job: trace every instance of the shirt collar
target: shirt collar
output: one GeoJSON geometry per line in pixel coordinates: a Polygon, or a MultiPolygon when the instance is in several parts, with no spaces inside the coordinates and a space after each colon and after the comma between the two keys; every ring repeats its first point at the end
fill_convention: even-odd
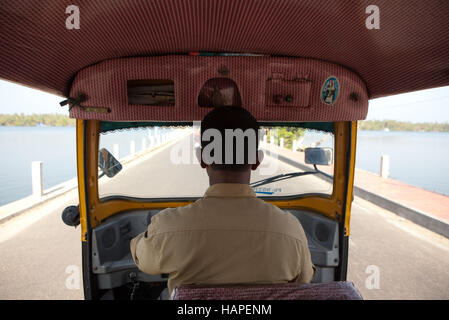
{"type": "Polygon", "coordinates": [[[248,184],[228,183],[220,183],[210,186],[206,191],[204,197],[256,197],[256,196],[252,188],[248,184]]]}

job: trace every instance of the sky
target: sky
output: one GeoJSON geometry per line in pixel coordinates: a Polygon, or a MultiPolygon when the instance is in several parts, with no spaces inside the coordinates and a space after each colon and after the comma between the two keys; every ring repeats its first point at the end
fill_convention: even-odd
{"type": "MultiPolygon", "coordinates": [[[[370,100],[367,120],[392,120],[416,122],[430,122],[449,123],[449,86],[425,90],[370,100]]],[[[64,98],[2,80],[0,80],[0,114],[5,114],[22,113],[26,114],[41,113],[51,113],[64,114],[68,115],[68,106],[62,107],[59,104],[64,98]]]]}
{"type": "Polygon", "coordinates": [[[423,90],[376,99],[370,100],[369,105],[367,120],[392,120],[416,122],[428,122],[449,123],[449,86],[438,88],[423,90]]]}

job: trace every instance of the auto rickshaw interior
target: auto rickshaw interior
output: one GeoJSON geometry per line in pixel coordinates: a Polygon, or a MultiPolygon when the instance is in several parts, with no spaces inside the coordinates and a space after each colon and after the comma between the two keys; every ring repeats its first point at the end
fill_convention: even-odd
{"type": "Polygon", "coordinates": [[[208,186],[208,178],[198,162],[199,128],[202,117],[213,108],[229,105],[238,105],[249,110],[260,122],[259,145],[266,155],[262,164],[252,175],[251,185],[258,196],[292,213],[301,223],[307,235],[314,265],[317,269],[313,282],[328,282],[346,279],[347,246],[355,151],[356,119],[363,118],[367,111],[367,93],[363,82],[354,74],[342,67],[309,59],[237,55],[230,57],[177,55],[171,56],[116,59],[104,62],[81,71],[74,80],[70,94],[78,102],[72,103],[71,115],[77,118],[78,166],[80,189],[80,216],[83,250],[86,289],[96,298],[156,298],[166,285],[167,275],[150,275],[140,272],[134,264],[129,249],[129,240],[145,231],[153,216],[165,208],[186,205],[201,197],[208,186]],[[143,141],[141,148],[124,157],[113,154],[114,144],[118,146],[124,134],[150,141],[149,150],[143,141]],[[112,80],[117,92],[112,96],[107,94],[112,80]],[[183,81],[182,74],[194,73],[188,81],[183,81]],[[95,80],[97,84],[93,92],[90,87],[95,80]]]}
{"type": "Polygon", "coordinates": [[[204,173],[195,162],[198,123],[211,108],[236,104],[251,112],[264,129],[260,137],[260,148],[266,152],[265,165],[255,172],[251,182],[259,197],[296,215],[306,231],[313,262],[318,269],[313,282],[346,280],[355,158],[357,121],[365,119],[368,109],[368,99],[448,85],[449,38],[449,8],[444,1],[397,1],[377,0],[375,6],[367,0],[337,2],[319,1],[161,1],[119,2],[78,0],[76,7],[63,1],[44,0],[40,1],[18,0],[0,3],[3,31],[1,37],[0,78],[66,97],[61,105],[70,109],[70,117],[77,119],[77,159],[79,207],[66,209],[65,222],[70,225],[80,224],[81,233],[84,294],[87,299],[156,298],[165,286],[166,275],[147,275],[137,270],[129,254],[129,240],[147,227],[151,217],[167,207],[184,206],[201,197],[207,185],[204,173]],[[122,133],[146,139],[146,147],[121,145],[122,133]],[[82,22],[77,28],[72,22],[77,13],[77,7],[82,22]],[[131,148],[131,155],[120,158],[120,153],[131,148]],[[68,24],[60,18],[66,12],[68,24]],[[296,140],[296,152],[291,151],[296,140]]]}

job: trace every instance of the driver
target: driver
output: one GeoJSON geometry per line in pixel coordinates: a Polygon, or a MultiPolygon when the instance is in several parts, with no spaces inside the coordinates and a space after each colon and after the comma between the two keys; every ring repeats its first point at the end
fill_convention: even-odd
{"type": "Polygon", "coordinates": [[[130,241],[130,247],[133,259],[140,270],[149,274],[169,274],[168,287],[171,295],[174,288],[181,285],[260,284],[296,282],[307,283],[311,281],[315,271],[304,231],[299,221],[291,214],[256,197],[254,191],[249,187],[251,171],[257,169],[263,157],[263,152],[257,153],[258,133],[259,126],[255,118],[243,107],[223,106],[215,108],[205,116],[201,123],[201,167],[205,169],[209,177],[210,186],[206,191],[204,197],[189,205],[176,208],[167,208],[153,217],[146,231],[130,241]],[[229,131],[249,133],[254,132],[256,138],[252,140],[248,137],[243,139],[245,155],[240,159],[238,154],[240,138],[232,139],[231,145],[218,137],[210,138],[211,134],[219,133],[226,138],[229,131]],[[219,147],[210,152],[213,143],[219,147]],[[251,151],[255,151],[255,156],[251,158],[251,151]]]}

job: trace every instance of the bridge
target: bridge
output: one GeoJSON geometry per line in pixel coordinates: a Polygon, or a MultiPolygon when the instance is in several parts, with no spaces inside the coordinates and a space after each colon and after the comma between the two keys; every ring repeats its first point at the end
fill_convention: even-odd
{"type": "MultiPolygon", "coordinates": [[[[349,245],[348,281],[352,281],[365,299],[449,299],[449,239],[443,235],[379,206],[365,195],[361,194],[354,199],[351,217],[351,233],[349,245]]],[[[72,181],[71,187],[59,188],[56,196],[50,196],[24,210],[20,210],[20,204],[15,204],[16,213],[3,214],[0,207],[0,249],[0,299],[83,299],[81,257],[80,229],[66,226],[61,220],[61,212],[66,206],[78,204],[78,195],[72,181]]],[[[127,190],[138,195],[152,192],[156,195],[171,194],[175,193],[181,195],[186,192],[185,185],[189,184],[188,192],[202,194],[207,186],[207,175],[198,164],[186,164],[189,169],[182,165],[170,167],[170,175],[162,175],[160,169],[170,160],[171,148],[175,141],[167,141],[157,146],[120,160],[127,174],[119,174],[111,180],[103,176],[100,181],[100,191],[107,195],[127,190]],[[151,177],[151,181],[145,181],[141,177],[151,177]]],[[[278,169],[280,173],[298,171],[298,166],[304,165],[298,160],[293,162],[291,152],[274,147],[276,154],[280,160],[278,169]]],[[[329,182],[314,176],[304,176],[300,182],[307,186],[307,179],[325,189],[330,187],[329,182]]],[[[273,159],[269,156],[264,160],[269,167],[273,159]]],[[[298,192],[298,184],[290,187],[298,192]]],[[[355,177],[358,184],[358,170],[355,177]]],[[[188,139],[185,136],[177,139],[188,139]]],[[[257,180],[263,177],[253,177],[257,180]]]]}

